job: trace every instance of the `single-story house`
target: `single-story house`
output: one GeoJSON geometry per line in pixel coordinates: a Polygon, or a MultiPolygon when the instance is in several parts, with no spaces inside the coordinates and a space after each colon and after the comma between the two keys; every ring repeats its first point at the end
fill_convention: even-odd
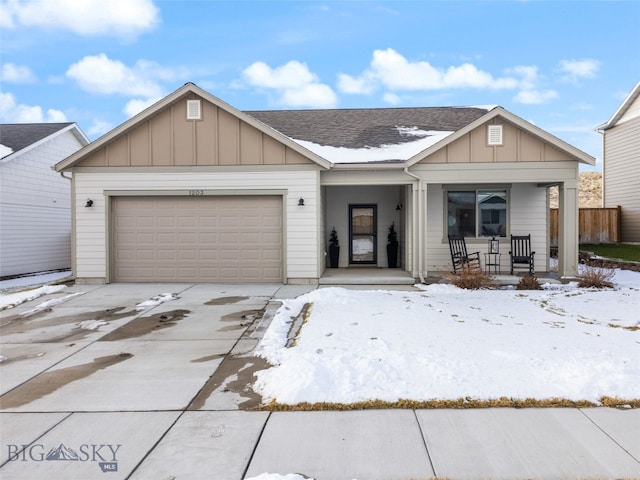
{"type": "Polygon", "coordinates": [[[64,178],[51,167],[90,142],[76,123],[33,123],[29,124],[0,124],[0,278],[52,270],[69,269],[71,265],[71,183],[69,178],[64,178]]]}
{"type": "Polygon", "coordinates": [[[603,192],[604,206],[610,208],[621,207],[621,241],[626,242],[640,242],[640,193],[638,189],[640,182],[640,82],[638,82],[613,115],[607,122],[598,127],[598,131],[603,134],[603,192]]]}
{"type": "Polygon", "coordinates": [[[578,259],[578,166],[595,164],[594,158],[500,107],[354,109],[242,112],[193,84],[187,84],[55,166],[59,172],[73,172],[74,274],[79,282],[270,282],[303,283],[319,281],[328,265],[328,240],[334,227],[341,246],[339,268],[362,266],[387,268],[386,245],[388,228],[393,224],[400,242],[399,267],[417,279],[451,270],[448,234],[464,234],[470,249],[486,251],[489,238],[501,240],[501,270],[509,270],[509,234],[531,234],[537,271],[549,270],[549,223],[548,186],[560,186],[559,274],[566,276],[576,275],[578,259]]]}

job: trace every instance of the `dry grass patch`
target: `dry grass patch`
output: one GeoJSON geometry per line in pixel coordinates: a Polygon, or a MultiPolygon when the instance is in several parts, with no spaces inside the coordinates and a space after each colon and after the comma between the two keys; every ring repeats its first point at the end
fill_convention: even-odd
{"type": "Polygon", "coordinates": [[[516,290],[541,290],[542,288],[537,277],[532,274],[528,273],[521,278],[516,286],[516,290]]]}
{"type": "Polygon", "coordinates": [[[475,289],[491,288],[493,284],[491,276],[490,276],[478,269],[473,269],[465,268],[458,274],[450,274],[446,276],[448,283],[452,284],[459,288],[476,290],[475,289]]]}
{"type": "Polygon", "coordinates": [[[613,287],[613,283],[611,282],[616,272],[612,269],[593,267],[586,267],[582,274],[580,276],[580,280],[577,286],[584,288],[595,288],[600,289],[613,287]]]}
{"type": "Polygon", "coordinates": [[[601,398],[599,403],[583,400],[571,400],[560,398],[553,398],[540,400],[531,398],[523,399],[517,399],[506,397],[485,400],[468,398],[461,398],[450,400],[430,400],[420,401],[403,399],[393,402],[378,400],[370,400],[351,403],[325,402],[310,403],[304,402],[293,405],[282,404],[274,400],[267,404],[259,406],[254,409],[260,411],[345,411],[379,409],[459,409],[482,408],[585,408],[602,406],[616,408],[640,408],[640,399],[624,399],[606,396],[601,398]]]}

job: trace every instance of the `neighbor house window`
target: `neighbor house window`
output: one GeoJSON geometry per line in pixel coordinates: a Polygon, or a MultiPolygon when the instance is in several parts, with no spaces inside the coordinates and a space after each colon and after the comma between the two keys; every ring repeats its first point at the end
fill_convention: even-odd
{"type": "Polygon", "coordinates": [[[448,235],[458,234],[467,237],[491,237],[495,236],[502,237],[506,236],[507,216],[507,190],[484,190],[447,191],[447,217],[448,235]]]}

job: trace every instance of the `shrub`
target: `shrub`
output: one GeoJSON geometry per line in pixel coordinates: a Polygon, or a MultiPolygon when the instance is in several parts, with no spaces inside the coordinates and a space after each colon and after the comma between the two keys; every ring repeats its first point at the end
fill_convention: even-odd
{"type": "Polygon", "coordinates": [[[516,290],[541,290],[542,288],[537,278],[533,274],[528,273],[521,278],[516,286],[516,290]]]}
{"type": "Polygon", "coordinates": [[[580,275],[580,280],[578,284],[579,287],[588,288],[596,288],[600,289],[613,287],[613,283],[611,281],[615,273],[615,271],[611,269],[592,267],[586,267],[580,275]]]}
{"type": "Polygon", "coordinates": [[[488,288],[492,286],[492,281],[491,277],[487,275],[479,269],[475,269],[463,268],[459,274],[450,276],[450,283],[460,288],[467,289],[475,289],[488,288]]]}

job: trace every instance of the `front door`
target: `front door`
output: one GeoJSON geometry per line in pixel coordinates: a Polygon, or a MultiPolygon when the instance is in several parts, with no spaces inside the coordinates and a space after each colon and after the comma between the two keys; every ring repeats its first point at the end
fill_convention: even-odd
{"type": "Polygon", "coordinates": [[[349,260],[350,264],[377,264],[377,209],[376,205],[349,205],[349,231],[350,235],[349,250],[349,260]]]}

